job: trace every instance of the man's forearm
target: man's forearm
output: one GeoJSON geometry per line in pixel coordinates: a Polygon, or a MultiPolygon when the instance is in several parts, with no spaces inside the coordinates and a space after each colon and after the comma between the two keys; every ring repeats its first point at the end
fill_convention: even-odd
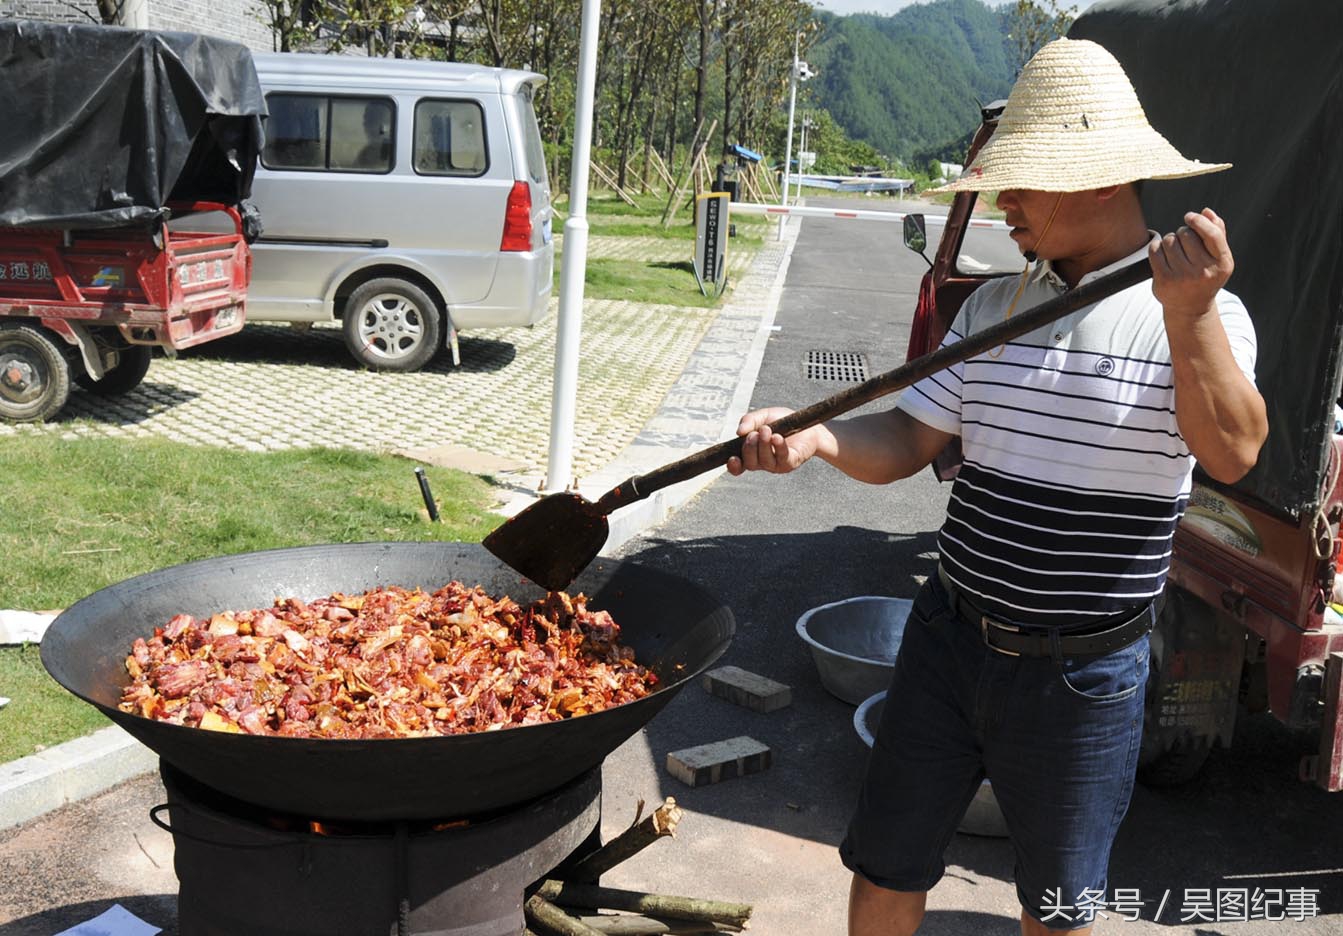
{"type": "Polygon", "coordinates": [[[1217,481],[1234,484],[1254,466],[1267,433],[1266,411],[1262,397],[1241,372],[1235,360],[1214,305],[1205,315],[1166,322],[1174,371],[1176,414],[1181,433],[1202,469],[1217,481]]]}

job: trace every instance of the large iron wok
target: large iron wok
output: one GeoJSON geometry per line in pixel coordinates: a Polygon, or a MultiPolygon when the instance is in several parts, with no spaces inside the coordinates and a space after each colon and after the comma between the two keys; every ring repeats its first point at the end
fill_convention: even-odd
{"type": "Polygon", "coordinates": [[[454,578],[524,602],[544,594],[482,548],[472,544],[374,543],[293,548],[214,558],[138,576],[100,590],[70,607],[53,622],[41,643],[41,658],[49,673],[68,690],[94,705],[170,764],[211,787],[256,805],[316,818],[368,821],[466,816],[517,805],[556,788],[592,768],[657,714],[686,682],[704,670],[724,652],[735,629],[731,612],[700,588],[674,576],[634,564],[599,561],[575,581],[569,592],[589,594],[591,608],[608,610],[622,627],[623,639],[662,680],[661,688],[643,699],[601,712],[552,723],[457,736],[356,741],[300,739],[222,733],[158,722],[120,711],[116,705],[129,678],[123,663],[136,636],[147,636],[177,613],[205,616],[221,611],[270,606],[276,597],[311,599],[339,591],[350,593],[385,585],[419,586],[432,591],[454,578]]]}

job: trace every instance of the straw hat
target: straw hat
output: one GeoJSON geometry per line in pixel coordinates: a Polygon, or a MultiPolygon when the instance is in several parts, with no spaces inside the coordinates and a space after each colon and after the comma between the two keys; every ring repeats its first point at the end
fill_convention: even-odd
{"type": "Polygon", "coordinates": [[[1117,60],[1103,46],[1088,40],[1057,39],[1042,47],[1023,69],[1010,94],[994,134],[959,179],[934,190],[938,192],[1019,189],[1053,192],[1084,191],[1146,179],[1176,179],[1224,170],[1231,164],[1212,164],[1186,159],[1150,125],[1131,83],[1117,60]]]}

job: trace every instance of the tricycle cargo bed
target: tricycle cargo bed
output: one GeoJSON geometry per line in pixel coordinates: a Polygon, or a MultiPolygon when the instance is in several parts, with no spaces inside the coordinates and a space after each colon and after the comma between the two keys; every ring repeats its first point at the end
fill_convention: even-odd
{"type": "Polygon", "coordinates": [[[64,405],[74,383],[97,397],[120,396],[136,387],[148,371],[153,345],[175,351],[238,332],[243,327],[251,258],[240,215],[230,206],[199,203],[177,209],[225,212],[233,220],[235,231],[224,233],[171,230],[165,221],[151,231],[139,226],[78,231],[0,228],[0,420],[41,421],[54,417],[64,405]]]}
{"type": "Polygon", "coordinates": [[[127,344],[183,349],[242,329],[250,255],[240,233],[221,234],[172,231],[158,237],[164,248],[140,231],[105,230],[75,233],[0,228],[0,316],[29,317],[62,334],[61,322],[74,321],[87,326],[116,327],[127,344]]]}

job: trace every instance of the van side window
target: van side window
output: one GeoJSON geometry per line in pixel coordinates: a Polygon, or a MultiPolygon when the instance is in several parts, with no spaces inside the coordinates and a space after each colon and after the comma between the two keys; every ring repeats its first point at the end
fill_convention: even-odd
{"type": "Polygon", "coordinates": [[[479,176],[488,169],[488,154],[484,129],[484,114],[478,102],[463,100],[436,100],[424,99],[416,104],[414,119],[414,140],[412,150],[412,163],[417,174],[479,176]]]}
{"type": "Polygon", "coordinates": [[[393,166],[395,111],[391,99],[274,93],[266,97],[270,116],[265,126],[266,142],[262,155],[262,164],[268,168],[388,173],[393,166]]]}
{"type": "Polygon", "coordinates": [[[325,150],[327,107],[325,97],[273,94],[266,97],[269,116],[265,124],[265,143],[262,159],[263,164],[270,168],[285,169],[325,169],[325,150]]]}

